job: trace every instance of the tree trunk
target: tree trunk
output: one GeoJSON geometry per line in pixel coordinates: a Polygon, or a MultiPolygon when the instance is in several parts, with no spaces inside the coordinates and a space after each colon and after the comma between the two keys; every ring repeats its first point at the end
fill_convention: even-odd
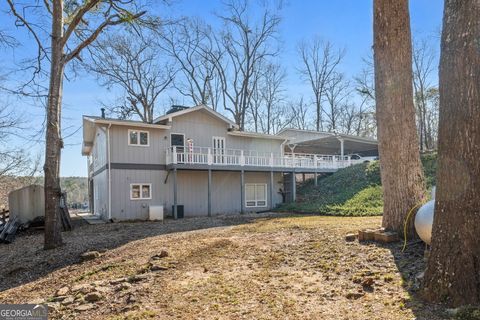
{"type": "Polygon", "coordinates": [[[479,48],[480,30],[480,0],[446,0],[444,11],[439,81],[440,79],[439,159],[437,177],[438,184],[433,227],[431,252],[425,276],[425,293],[427,298],[434,301],[445,302],[452,306],[468,304],[476,305],[480,304],[480,247],[479,243],[480,229],[480,155],[480,52],[479,48]]]}
{"type": "MultiPolygon", "coordinates": [[[[413,103],[412,72],[412,49],[408,5],[408,0],[374,0],[374,56],[376,112],[377,119],[381,176],[384,198],[384,211],[382,224],[386,229],[402,233],[404,222],[409,211],[423,199],[425,191],[423,171],[419,154],[419,142],[417,134],[415,119],[415,109],[413,103]]],[[[413,221],[409,226],[409,237],[414,235],[413,221]]]]}
{"type": "Polygon", "coordinates": [[[46,144],[44,169],[45,179],[44,183],[45,199],[45,236],[44,249],[51,249],[62,245],[60,211],[60,196],[61,192],[59,180],[60,162],[61,149],[62,147],[60,122],[61,116],[61,108],[64,66],[63,48],[62,44],[63,30],[63,0],[57,0],[53,2],[52,27],[52,41],[51,66],[49,90],[46,123],[46,144]]]}

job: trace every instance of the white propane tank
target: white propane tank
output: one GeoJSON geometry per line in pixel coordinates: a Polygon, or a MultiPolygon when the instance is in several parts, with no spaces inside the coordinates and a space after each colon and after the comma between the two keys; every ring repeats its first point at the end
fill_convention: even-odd
{"type": "Polygon", "coordinates": [[[431,244],[431,238],[433,222],[435,200],[436,186],[433,186],[431,193],[432,200],[428,202],[419,209],[416,215],[415,220],[415,228],[418,234],[423,241],[429,245],[431,244]]]}
{"type": "Polygon", "coordinates": [[[430,245],[431,241],[432,227],[433,223],[434,211],[435,200],[431,200],[421,207],[418,211],[415,218],[415,228],[417,233],[424,242],[430,245]]]}

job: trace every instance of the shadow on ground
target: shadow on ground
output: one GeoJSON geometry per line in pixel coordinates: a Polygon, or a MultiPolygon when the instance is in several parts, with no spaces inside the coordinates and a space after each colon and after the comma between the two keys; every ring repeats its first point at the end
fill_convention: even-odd
{"type": "Polygon", "coordinates": [[[414,313],[417,319],[433,320],[438,319],[452,319],[445,312],[445,307],[429,303],[422,299],[421,292],[423,277],[426,266],[425,252],[426,246],[424,242],[420,240],[413,240],[408,242],[404,250],[404,242],[389,243],[385,244],[379,243],[374,244],[379,247],[389,249],[394,259],[395,264],[402,278],[402,287],[409,293],[409,298],[405,303],[405,308],[411,309],[414,313]],[[432,314],[437,317],[432,318],[432,314]]]}
{"type": "Polygon", "coordinates": [[[12,244],[0,244],[0,292],[12,288],[34,281],[56,270],[75,264],[81,263],[80,256],[84,252],[93,250],[102,252],[122,246],[130,242],[156,236],[169,234],[173,233],[247,224],[252,222],[259,218],[277,218],[288,214],[264,213],[262,214],[254,214],[193,218],[189,218],[178,220],[165,220],[165,222],[129,222],[88,225],[82,218],[75,219],[73,231],[61,233],[65,244],[61,247],[51,250],[43,250],[43,231],[29,232],[20,233],[12,244]]]}

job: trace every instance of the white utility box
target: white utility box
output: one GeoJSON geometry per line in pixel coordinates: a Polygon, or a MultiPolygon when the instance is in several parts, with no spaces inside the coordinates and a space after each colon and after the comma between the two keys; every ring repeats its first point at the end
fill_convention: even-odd
{"type": "Polygon", "coordinates": [[[149,206],[149,220],[164,220],[164,207],[161,205],[151,205],[153,206],[149,206]]]}

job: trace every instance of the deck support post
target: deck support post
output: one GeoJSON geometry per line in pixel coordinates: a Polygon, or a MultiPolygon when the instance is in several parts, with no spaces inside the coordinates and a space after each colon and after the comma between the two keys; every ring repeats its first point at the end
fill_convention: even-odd
{"type": "Polygon", "coordinates": [[[274,207],[273,195],[274,181],[274,175],[273,171],[270,171],[270,186],[269,191],[270,203],[270,208],[273,209],[274,207]]]}
{"type": "Polygon", "coordinates": [[[341,160],[344,161],[344,140],[342,139],[340,139],[340,148],[341,156],[341,160]]]}
{"type": "Polygon", "coordinates": [[[242,168],[241,173],[240,181],[241,183],[241,214],[243,214],[245,212],[244,208],[245,202],[244,181],[244,171],[242,168]]]}
{"type": "Polygon", "coordinates": [[[316,171],[314,173],[314,185],[315,187],[318,186],[318,180],[317,182],[318,176],[318,175],[316,171]]]}
{"type": "Polygon", "coordinates": [[[174,195],[173,203],[174,201],[173,208],[173,216],[175,220],[178,219],[177,208],[178,205],[177,200],[177,169],[175,166],[173,169],[173,184],[174,192],[173,197],[174,195]]]}
{"type": "Polygon", "coordinates": [[[292,189],[291,187],[292,193],[292,201],[295,202],[296,200],[296,175],[295,171],[292,171],[292,189]]]}
{"type": "Polygon", "coordinates": [[[212,213],[212,208],[211,206],[212,202],[211,193],[212,175],[212,171],[210,168],[208,171],[208,217],[211,217],[212,213]]]}

